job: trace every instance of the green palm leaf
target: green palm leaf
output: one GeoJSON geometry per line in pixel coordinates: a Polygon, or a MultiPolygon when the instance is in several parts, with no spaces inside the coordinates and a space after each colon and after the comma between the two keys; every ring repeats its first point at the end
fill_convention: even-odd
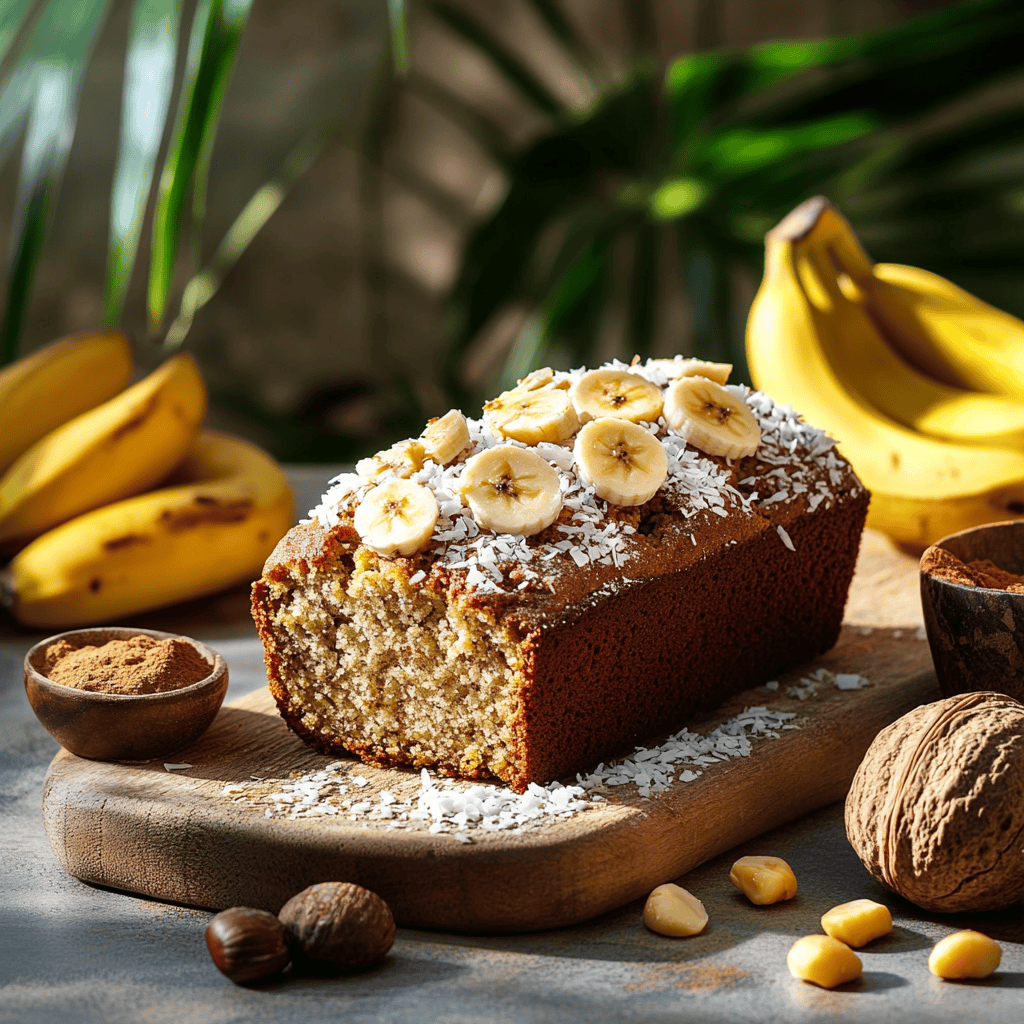
{"type": "Polygon", "coordinates": [[[398,74],[404,77],[409,71],[409,48],[405,0],[387,0],[388,13],[391,30],[393,67],[398,74]]]}
{"type": "Polygon", "coordinates": [[[75,132],[78,99],[83,73],[96,36],[105,18],[108,0],[51,0],[32,32],[0,100],[0,136],[8,138],[21,120],[27,120],[12,228],[12,248],[8,279],[8,293],[0,346],[0,366],[13,360],[17,352],[17,342],[59,184],[75,132]]]}
{"type": "MultiPolygon", "coordinates": [[[[762,264],[764,231],[809,195],[824,192],[840,202],[866,240],[901,237],[903,261],[925,264],[941,248],[964,268],[1015,250],[1024,211],[1024,162],[1011,144],[1020,137],[1020,104],[988,121],[962,120],[952,129],[915,140],[909,128],[980,87],[1024,69],[1024,6],[1016,0],[971,0],[883,31],[815,42],[772,42],[745,50],[687,55],[670,65],[661,97],[640,61],[631,81],[605,96],[584,119],[564,110],[552,130],[510,163],[510,184],[503,205],[470,235],[452,297],[449,382],[458,380],[458,363],[484,325],[508,302],[532,301],[536,316],[530,322],[535,354],[554,350],[593,295],[555,280],[542,295],[532,295],[526,273],[552,230],[582,204],[633,215],[620,219],[615,239],[626,239],[634,254],[623,356],[648,349],[660,287],[654,257],[671,231],[680,250],[679,275],[695,313],[695,353],[743,364],[741,319],[732,290],[737,267],[756,273],[762,264]],[[557,323],[549,296],[560,295],[557,323]],[[991,149],[987,173],[979,162],[991,149]],[[985,197],[982,180],[997,194],[985,197]],[[970,231],[968,217],[985,232],[970,231]]],[[[520,373],[525,342],[512,352],[520,373]]]]}
{"type": "Polygon", "coordinates": [[[0,65],[4,61],[32,4],[32,0],[9,0],[0,10],[0,65]]]}
{"type": "Polygon", "coordinates": [[[115,326],[119,320],[136,256],[146,206],[149,198],[156,161],[162,140],[173,86],[180,14],[180,0],[137,0],[132,14],[126,58],[119,152],[112,191],[109,247],[104,319],[107,326],[115,326]]]}
{"type": "Polygon", "coordinates": [[[189,189],[194,187],[201,195],[205,188],[206,159],[215,133],[225,92],[235,61],[252,0],[207,0],[196,10],[191,33],[186,81],[174,142],[165,162],[161,178],[154,223],[148,295],[150,329],[155,333],[159,330],[165,314],[180,243],[182,226],[189,189]]]}

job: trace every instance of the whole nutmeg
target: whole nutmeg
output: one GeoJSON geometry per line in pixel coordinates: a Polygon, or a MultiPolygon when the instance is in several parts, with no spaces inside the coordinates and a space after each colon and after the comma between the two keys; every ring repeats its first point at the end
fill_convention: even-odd
{"type": "Polygon", "coordinates": [[[283,969],[289,961],[288,934],[278,918],[267,911],[245,907],[233,907],[216,914],[207,925],[205,936],[208,949],[217,968],[236,984],[243,984],[268,977],[283,969]]]}
{"type": "Polygon", "coordinates": [[[845,805],[846,835],[866,868],[880,883],[924,909],[935,912],[985,911],[1010,907],[1024,900],[1024,706],[1009,696],[983,691],[957,695],[914,709],[878,734],[856,772],[845,805]]]}
{"type": "Polygon", "coordinates": [[[290,899],[279,912],[279,919],[291,936],[293,945],[307,960],[339,966],[356,967],[370,966],[382,960],[393,944],[395,936],[395,923],[388,904],[373,892],[352,883],[326,882],[311,886],[290,899]]]}

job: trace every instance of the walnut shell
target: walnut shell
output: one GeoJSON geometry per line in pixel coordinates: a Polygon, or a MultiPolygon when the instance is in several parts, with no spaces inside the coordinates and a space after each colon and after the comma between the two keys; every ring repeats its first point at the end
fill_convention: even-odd
{"type": "Polygon", "coordinates": [[[1002,909],[1024,901],[1024,706],[1009,696],[983,691],[957,695],[914,709],[878,734],[867,752],[853,780],[845,805],[846,835],[868,871],[883,885],[928,911],[945,913],[1002,909]]]}
{"type": "Polygon", "coordinates": [[[281,922],[290,933],[293,945],[306,967],[310,962],[351,967],[366,967],[381,961],[393,944],[395,936],[395,923],[388,904],[373,892],[352,883],[326,882],[311,886],[290,899],[281,909],[278,916],[281,922]]]}

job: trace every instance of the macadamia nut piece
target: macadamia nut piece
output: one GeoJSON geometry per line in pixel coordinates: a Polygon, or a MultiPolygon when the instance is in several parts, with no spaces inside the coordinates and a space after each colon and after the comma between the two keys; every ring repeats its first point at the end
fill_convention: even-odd
{"type": "Polygon", "coordinates": [[[787,956],[787,966],[794,977],[828,989],[858,979],[862,973],[861,959],[846,945],[837,939],[824,935],[809,935],[798,940],[791,948],[787,956]]]}
{"type": "Polygon", "coordinates": [[[867,899],[860,899],[836,906],[822,916],[821,925],[826,934],[850,946],[860,948],[875,939],[892,932],[892,919],[890,911],[883,905],[867,899]]]}
{"type": "Polygon", "coordinates": [[[931,972],[938,977],[949,980],[986,978],[994,972],[1001,962],[1001,947],[991,938],[974,930],[963,930],[948,935],[937,943],[929,956],[928,965],[931,972]]]}
{"type": "Polygon", "coordinates": [[[644,908],[643,919],[646,927],[659,934],[672,937],[692,936],[701,932],[708,924],[708,915],[701,901],[686,890],[672,883],[666,883],[654,889],[648,898],[644,908]]]}
{"type": "Polygon", "coordinates": [[[788,863],[780,858],[768,856],[747,856],[741,858],[734,863],[730,873],[730,881],[753,903],[759,905],[768,905],[790,899],[797,893],[797,882],[794,874],[788,863]]]}

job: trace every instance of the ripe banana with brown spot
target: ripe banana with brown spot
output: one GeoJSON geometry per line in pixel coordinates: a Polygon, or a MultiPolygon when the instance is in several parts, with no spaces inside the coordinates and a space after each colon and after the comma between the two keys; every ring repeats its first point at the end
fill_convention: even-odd
{"type": "Polygon", "coordinates": [[[36,442],[14,462],[0,478],[0,549],[14,551],[57,525],[88,511],[139,493],[156,485],[179,463],[202,424],[207,404],[207,390],[195,362],[190,355],[178,355],[168,360],[148,376],[101,405],[74,418],[36,442]]]}
{"type": "Polygon", "coordinates": [[[274,546],[294,522],[294,494],[280,466],[265,452],[242,438],[208,430],[200,433],[166,486],[93,510],[50,530],[23,549],[0,574],[0,597],[18,621],[33,628],[58,629],[108,622],[210,593],[257,578],[274,546]]]}
{"type": "Polygon", "coordinates": [[[0,473],[36,442],[63,424],[114,397],[129,384],[133,371],[133,360],[130,342],[125,335],[115,332],[94,332],[70,337],[44,347],[0,370],[0,473]]]}
{"type": "Polygon", "coordinates": [[[872,494],[867,523],[905,546],[920,549],[944,536],[975,525],[1024,515],[1024,452],[1004,447],[962,444],[935,438],[907,428],[879,411],[862,393],[854,389],[821,340],[834,328],[832,312],[814,295],[810,277],[799,272],[801,227],[798,221],[783,222],[766,237],[765,275],[751,308],[747,325],[747,357],[753,383],[781,403],[788,403],[837,439],[838,446],[872,494]]]}

